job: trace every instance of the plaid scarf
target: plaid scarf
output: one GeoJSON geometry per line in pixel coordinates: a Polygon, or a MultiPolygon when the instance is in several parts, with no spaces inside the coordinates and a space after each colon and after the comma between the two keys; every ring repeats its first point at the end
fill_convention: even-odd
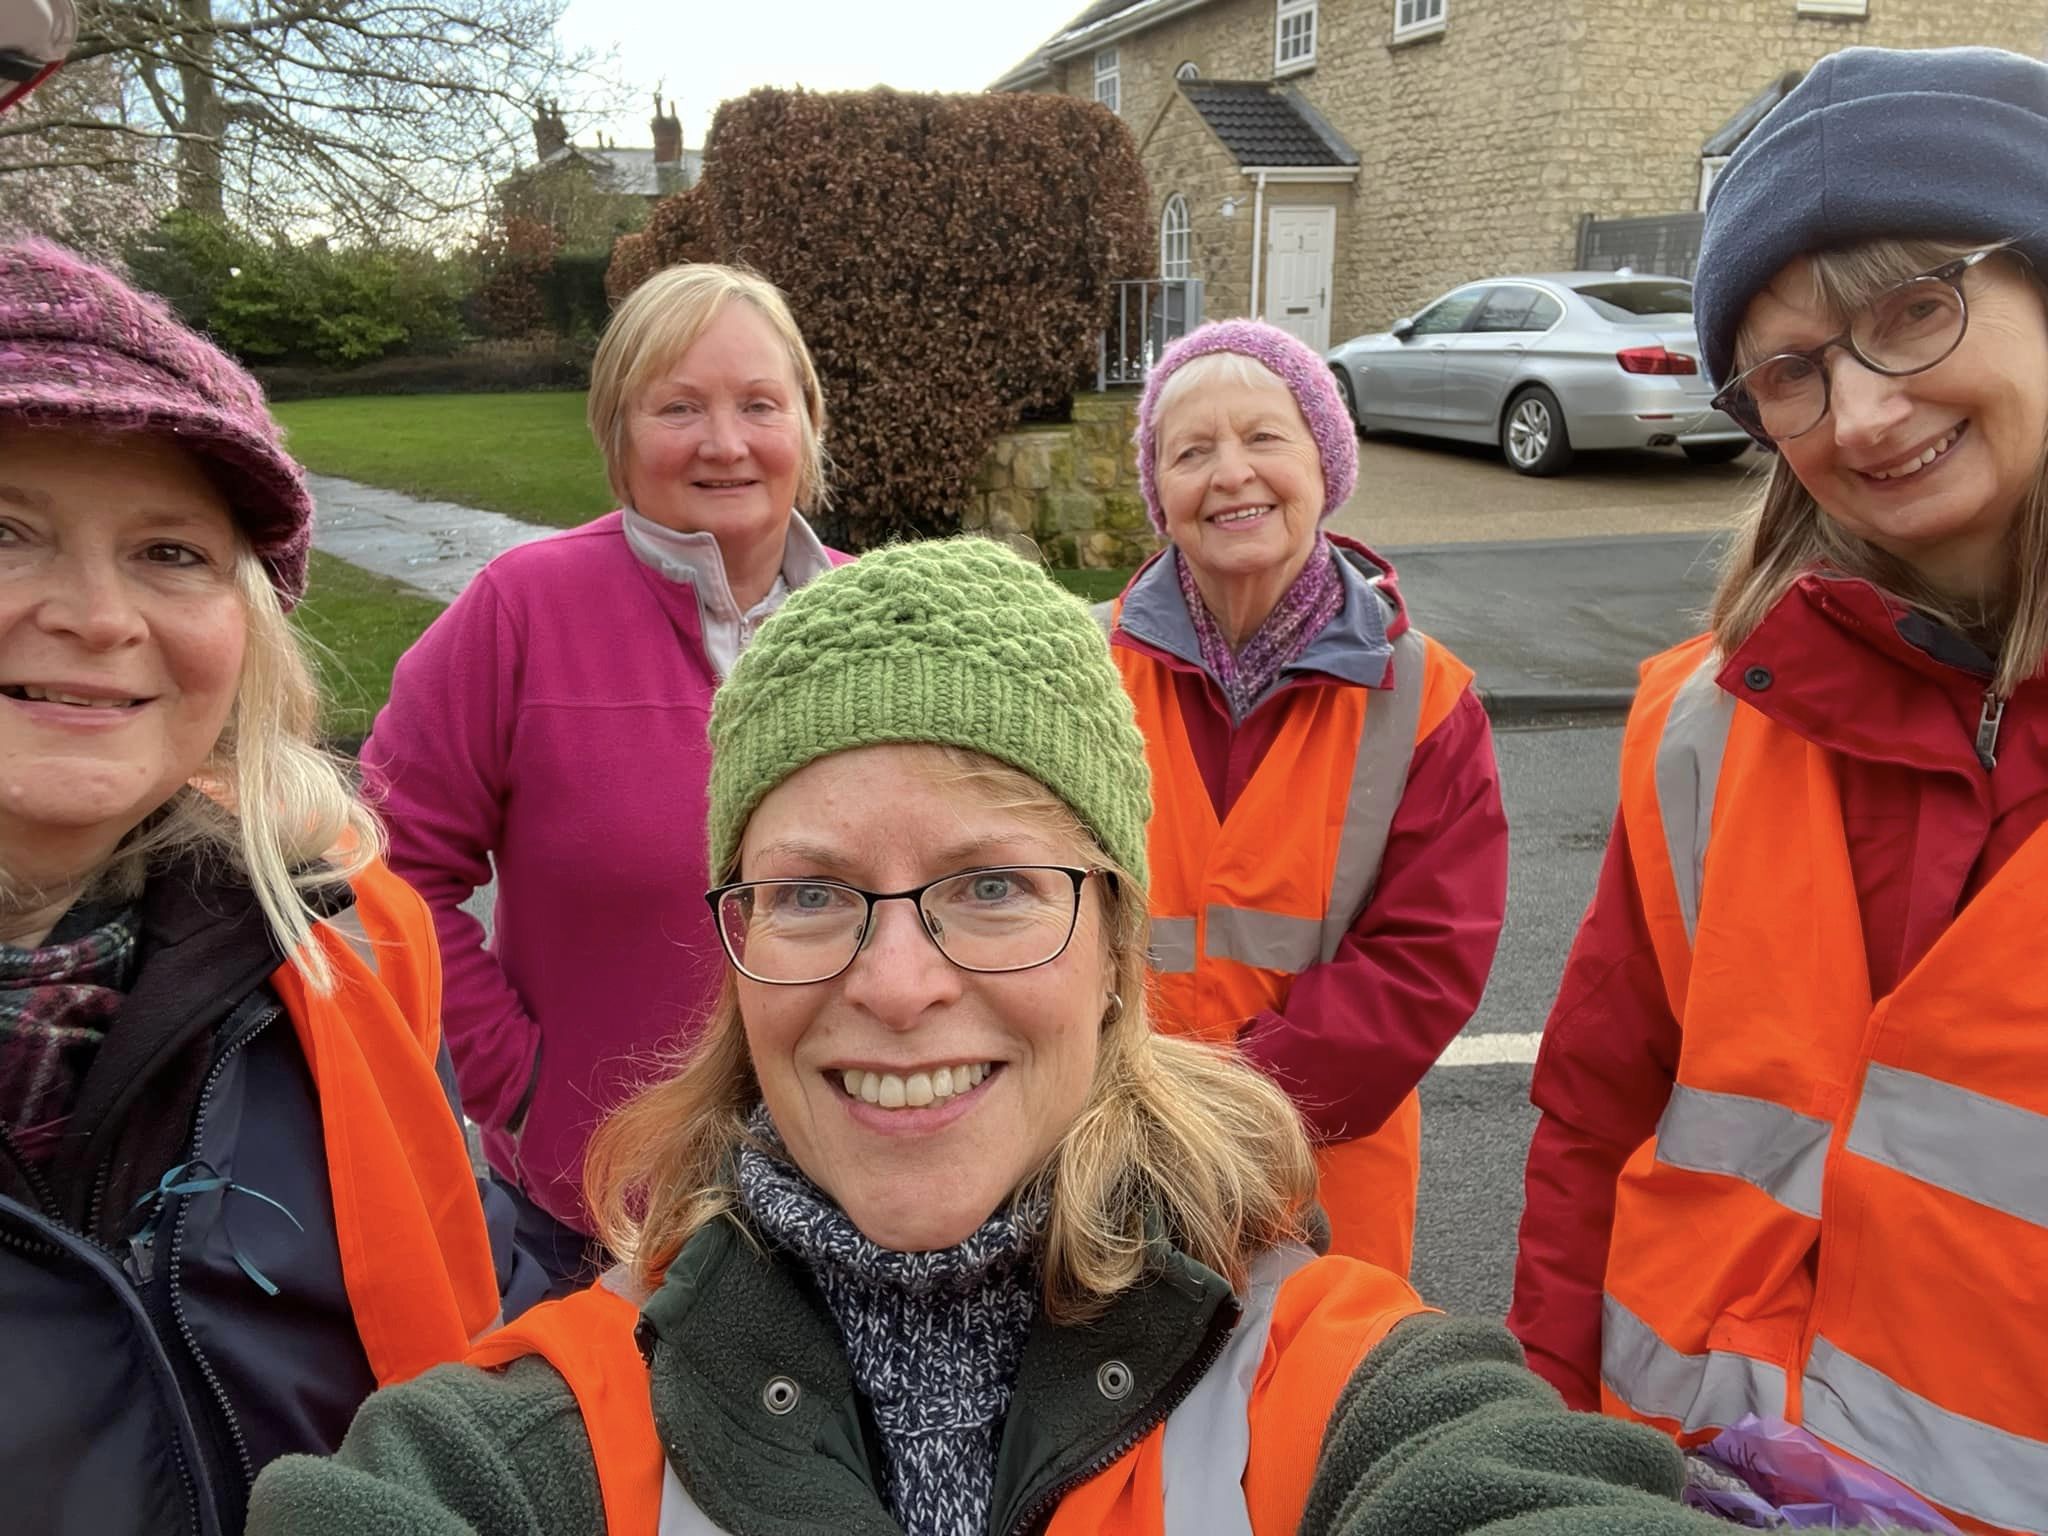
{"type": "Polygon", "coordinates": [[[30,950],[0,943],[0,1121],[21,1156],[35,1166],[46,1165],[55,1150],[89,1068],[136,975],[139,911],[130,905],[102,922],[73,910],[43,946],[30,950]]]}
{"type": "MultiPolygon", "coordinates": [[[[908,1536],[981,1536],[987,1527],[999,1439],[1027,1337],[1040,1308],[1037,1260],[1045,1212],[1000,1209],[962,1243],[949,1249],[917,1253],[886,1250],[865,1237],[839,1207],[795,1167],[749,1144],[739,1151],[736,1170],[740,1203],[765,1238],[796,1256],[814,1277],[839,1330],[854,1381],[869,1401],[882,1439],[886,1503],[908,1536]]],[[[755,1110],[748,1129],[769,1145],[780,1146],[764,1107],[755,1110]]]]}
{"type": "Polygon", "coordinates": [[[1202,598],[1187,560],[1176,550],[1174,554],[1184,600],[1198,638],[1203,664],[1222,690],[1234,722],[1242,720],[1276,683],[1282,670],[1300,657],[1307,647],[1342,610],[1344,592],[1334,550],[1327,537],[1319,534],[1307,562],[1257,630],[1234,651],[1202,598]]]}

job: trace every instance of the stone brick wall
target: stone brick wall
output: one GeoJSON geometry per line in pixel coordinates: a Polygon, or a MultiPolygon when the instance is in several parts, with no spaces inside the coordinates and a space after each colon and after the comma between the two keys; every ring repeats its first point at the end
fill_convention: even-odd
{"type": "MultiPolygon", "coordinates": [[[[1315,67],[1289,78],[1361,155],[1356,186],[1269,186],[1267,202],[1334,204],[1338,211],[1331,340],[1383,327],[1456,283],[1502,271],[1557,269],[1574,261],[1579,218],[1669,213],[1696,205],[1701,143],[1776,75],[1853,44],[1916,48],[1980,42],[2039,56],[2048,40],[2048,0],[1869,0],[1865,18],[1801,15],[1798,0],[1446,0],[1446,29],[1430,38],[1393,42],[1394,0],[1321,0],[1315,67]]],[[[1175,89],[1174,69],[1191,60],[1207,79],[1271,79],[1274,0],[1221,0],[1119,41],[1121,105],[1151,177],[1154,224],[1169,194],[1188,199],[1196,275],[1205,279],[1208,317],[1247,313],[1250,301],[1252,184],[1175,89]],[[1234,220],[1219,214],[1224,197],[1245,198],[1234,220]]],[[[1093,98],[1093,56],[1055,66],[1054,88],[1093,98]]]]}
{"type": "Polygon", "coordinates": [[[1060,567],[1103,568],[1137,564],[1159,546],[1146,518],[1137,480],[1133,436],[1138,398],[1135,389],[1076,395],[1071,424],[1023,427],[999,437],[982,465],[973,500],[962,519],[962,529],[1008,537],[1022,534],[1034,539],[1050,564],[1060,567]]]}

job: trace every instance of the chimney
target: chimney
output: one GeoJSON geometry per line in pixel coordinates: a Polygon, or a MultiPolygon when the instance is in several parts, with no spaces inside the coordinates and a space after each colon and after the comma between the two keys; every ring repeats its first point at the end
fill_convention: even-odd
{"type": "Polygon", "coordinates": [[[568,145],[569,135],[557,101],[543,98],[538,104],[532,126],[537,157],[543,162],[568,145]]]}
{"type": "Polygon", "coordinates": [[[683,141],[682,126],[673,101],[669,102],[666,115],[658,92],[655,97],[655,115],[652,122],[654,152],[653,158],[656,165],[679,165],[683,158],[683,141]]]}

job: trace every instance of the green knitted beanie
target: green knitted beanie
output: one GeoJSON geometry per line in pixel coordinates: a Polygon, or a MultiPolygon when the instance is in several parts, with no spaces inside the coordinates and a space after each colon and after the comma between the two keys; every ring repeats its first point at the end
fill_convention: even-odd
{"type": "Polygon", "coordinates": [[[980,752],[1036,778],[1069,806],[1115,861],[1145,886],[1150,787],[1144,744],[1100,628],[1085,605],[1029,562],[988,539],[964,537],[880,548],[803,586],[764,624],[716,695],[710,727],[711,870],[717,879],[730,867],[749,816],[766,793],[801,767],[834,752],[887,743],[941,743],[980,752]]]}

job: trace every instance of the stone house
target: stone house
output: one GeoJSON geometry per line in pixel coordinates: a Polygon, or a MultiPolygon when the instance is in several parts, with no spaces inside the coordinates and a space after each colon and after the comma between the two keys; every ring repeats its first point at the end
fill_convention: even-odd
{"type": "Polygon", "coordinates": [[[702,151],[685,148],[682,125],[674,105],[656,96],[651,124],[652,146],[621,146],[599,133],[589,146],[573,142],[558,104],[546,99],[538,104],[532,123],[536,162],[499,182],[499,199],[507,211],[548,224],[570,248],[608,248],[617,235],[642,227],[653,206],[665,198],[694,186],[702,173],[702,151]]]}
{"type": "Polygon", "coordinates": [[[1827,53],[1858,44],[1907,48],[1986,43],[2039,56],[2048,37],[2047,0],[1464,0],[1096,0],[991,89],[1058,91],[1102,102],[1127,120],[1149,175],[1163,276],[1201,278],[1207,317],[1260,313],[1320,348],[1387,325],[1453,285],[1492,273],[1568,269],[1577,263],[1582,221],[1683,214],[1698,209],[1720,162],[1805,69],[1827,53]]]}

